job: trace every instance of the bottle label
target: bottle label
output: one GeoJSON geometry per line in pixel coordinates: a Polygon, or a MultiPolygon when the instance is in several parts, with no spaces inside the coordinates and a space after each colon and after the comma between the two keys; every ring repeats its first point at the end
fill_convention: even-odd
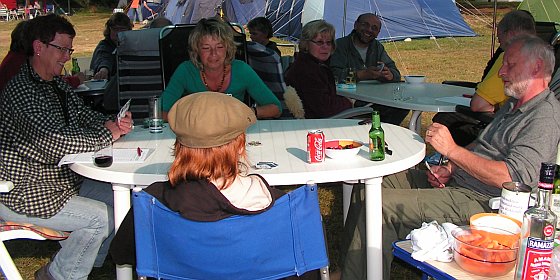
{"type": "MultiPolygon", "coordinates": [[[[559,218],[560,216],[560,194],[553,194],[551,195],[551,199],[550,210],[553,211],[559,218]]],[[[557,222],[556,226],[557,230],[556,232],[556,236],[558,236],[560,235],[560,231],[557,229],[560,229],[560,219],[558,219],[557,222]]]]}
{"type": "Polygon", "coordinates": [[[552,260],[553,240],[544,240],[532,237],[528,237],[527,240],[525,253],[522,271],[521,279],[547,279],[549,272],[552,260]]]}

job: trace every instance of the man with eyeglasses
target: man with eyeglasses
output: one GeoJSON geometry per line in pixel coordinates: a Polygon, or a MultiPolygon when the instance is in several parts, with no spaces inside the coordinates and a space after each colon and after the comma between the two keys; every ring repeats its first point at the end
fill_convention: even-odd
{"type": "MultiPolygon", "coordinates": [[[[370,13],[366,13],[359,16],[355,22],[353,31],[347,36],[340,38],[336,40],[336,49],[330,60],[330,66],[335,77],[339,77],[345,68],[355,68],[358,81],[363,80],[376,80],[382,82],[391,82],[400,81],[401,75],[394,62],[389,56],[381,43],[376,40],[381,28],[381,21],[377,15],[370,13]]],[[[394,124],[399,125],[408,113],[408,110],[399,109],[375,104],[372,107],[380,112],[382,121],[394,124]]]]}

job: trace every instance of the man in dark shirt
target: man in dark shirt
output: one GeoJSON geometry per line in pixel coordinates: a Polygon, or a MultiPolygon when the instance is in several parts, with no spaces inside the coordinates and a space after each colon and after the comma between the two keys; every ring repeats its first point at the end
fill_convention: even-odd
{"type": "MultiPolygon", "coordinates": [[[[336,40],[336,49],[330,60],[330,66],[335,77],[339,77],[345,68],[355,68],[358,81],[365,80],[376,80],[380,82],[397,82],[401,80],[401,75],[394,62],[389,56],[381,43],[376,40],[381,28],[381,21],[378,16],[370,13],[366,13],[359,16],[354,24],[354,29],[349,35],[336,40]]],[[[399,125],[408,113],[408,110],[401,109],[375,104],[372,109],[379,111],[383,122],[399,125]]]]}

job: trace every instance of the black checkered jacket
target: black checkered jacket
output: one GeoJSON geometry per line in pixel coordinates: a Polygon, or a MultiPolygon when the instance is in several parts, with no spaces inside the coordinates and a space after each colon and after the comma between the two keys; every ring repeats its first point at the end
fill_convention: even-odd
{"type": "Polygon", "coordinates": [[[11,192],[0,195],[0,202],[18,213],[36,217],[47,218],[58,213],[71,196],[78,194],[80,177],[69,169],[68,165],[57,166],[60,159],[67,154],[93,151],[97,143],[110,143],[112,139],[111,132],[103,126],[108,117],[92,110],[72,91],[68,84],[57,76],[51,83],[41,79],[28,62],[22,66],[21,70],[8,84],[0,96],[0,173],[0,180],[11,180],[14,184],[14,188],[11,192]]]}

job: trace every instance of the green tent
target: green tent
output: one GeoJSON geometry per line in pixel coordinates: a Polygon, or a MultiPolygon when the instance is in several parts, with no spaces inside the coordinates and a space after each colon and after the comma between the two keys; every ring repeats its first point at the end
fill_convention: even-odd
{"type": "Polygon", "coordinates": [[[560,0],[525,0],[518,6],[518,10],[525,10],[531,12],[537,22],[554,22],[560,25],[560,0]]]}

